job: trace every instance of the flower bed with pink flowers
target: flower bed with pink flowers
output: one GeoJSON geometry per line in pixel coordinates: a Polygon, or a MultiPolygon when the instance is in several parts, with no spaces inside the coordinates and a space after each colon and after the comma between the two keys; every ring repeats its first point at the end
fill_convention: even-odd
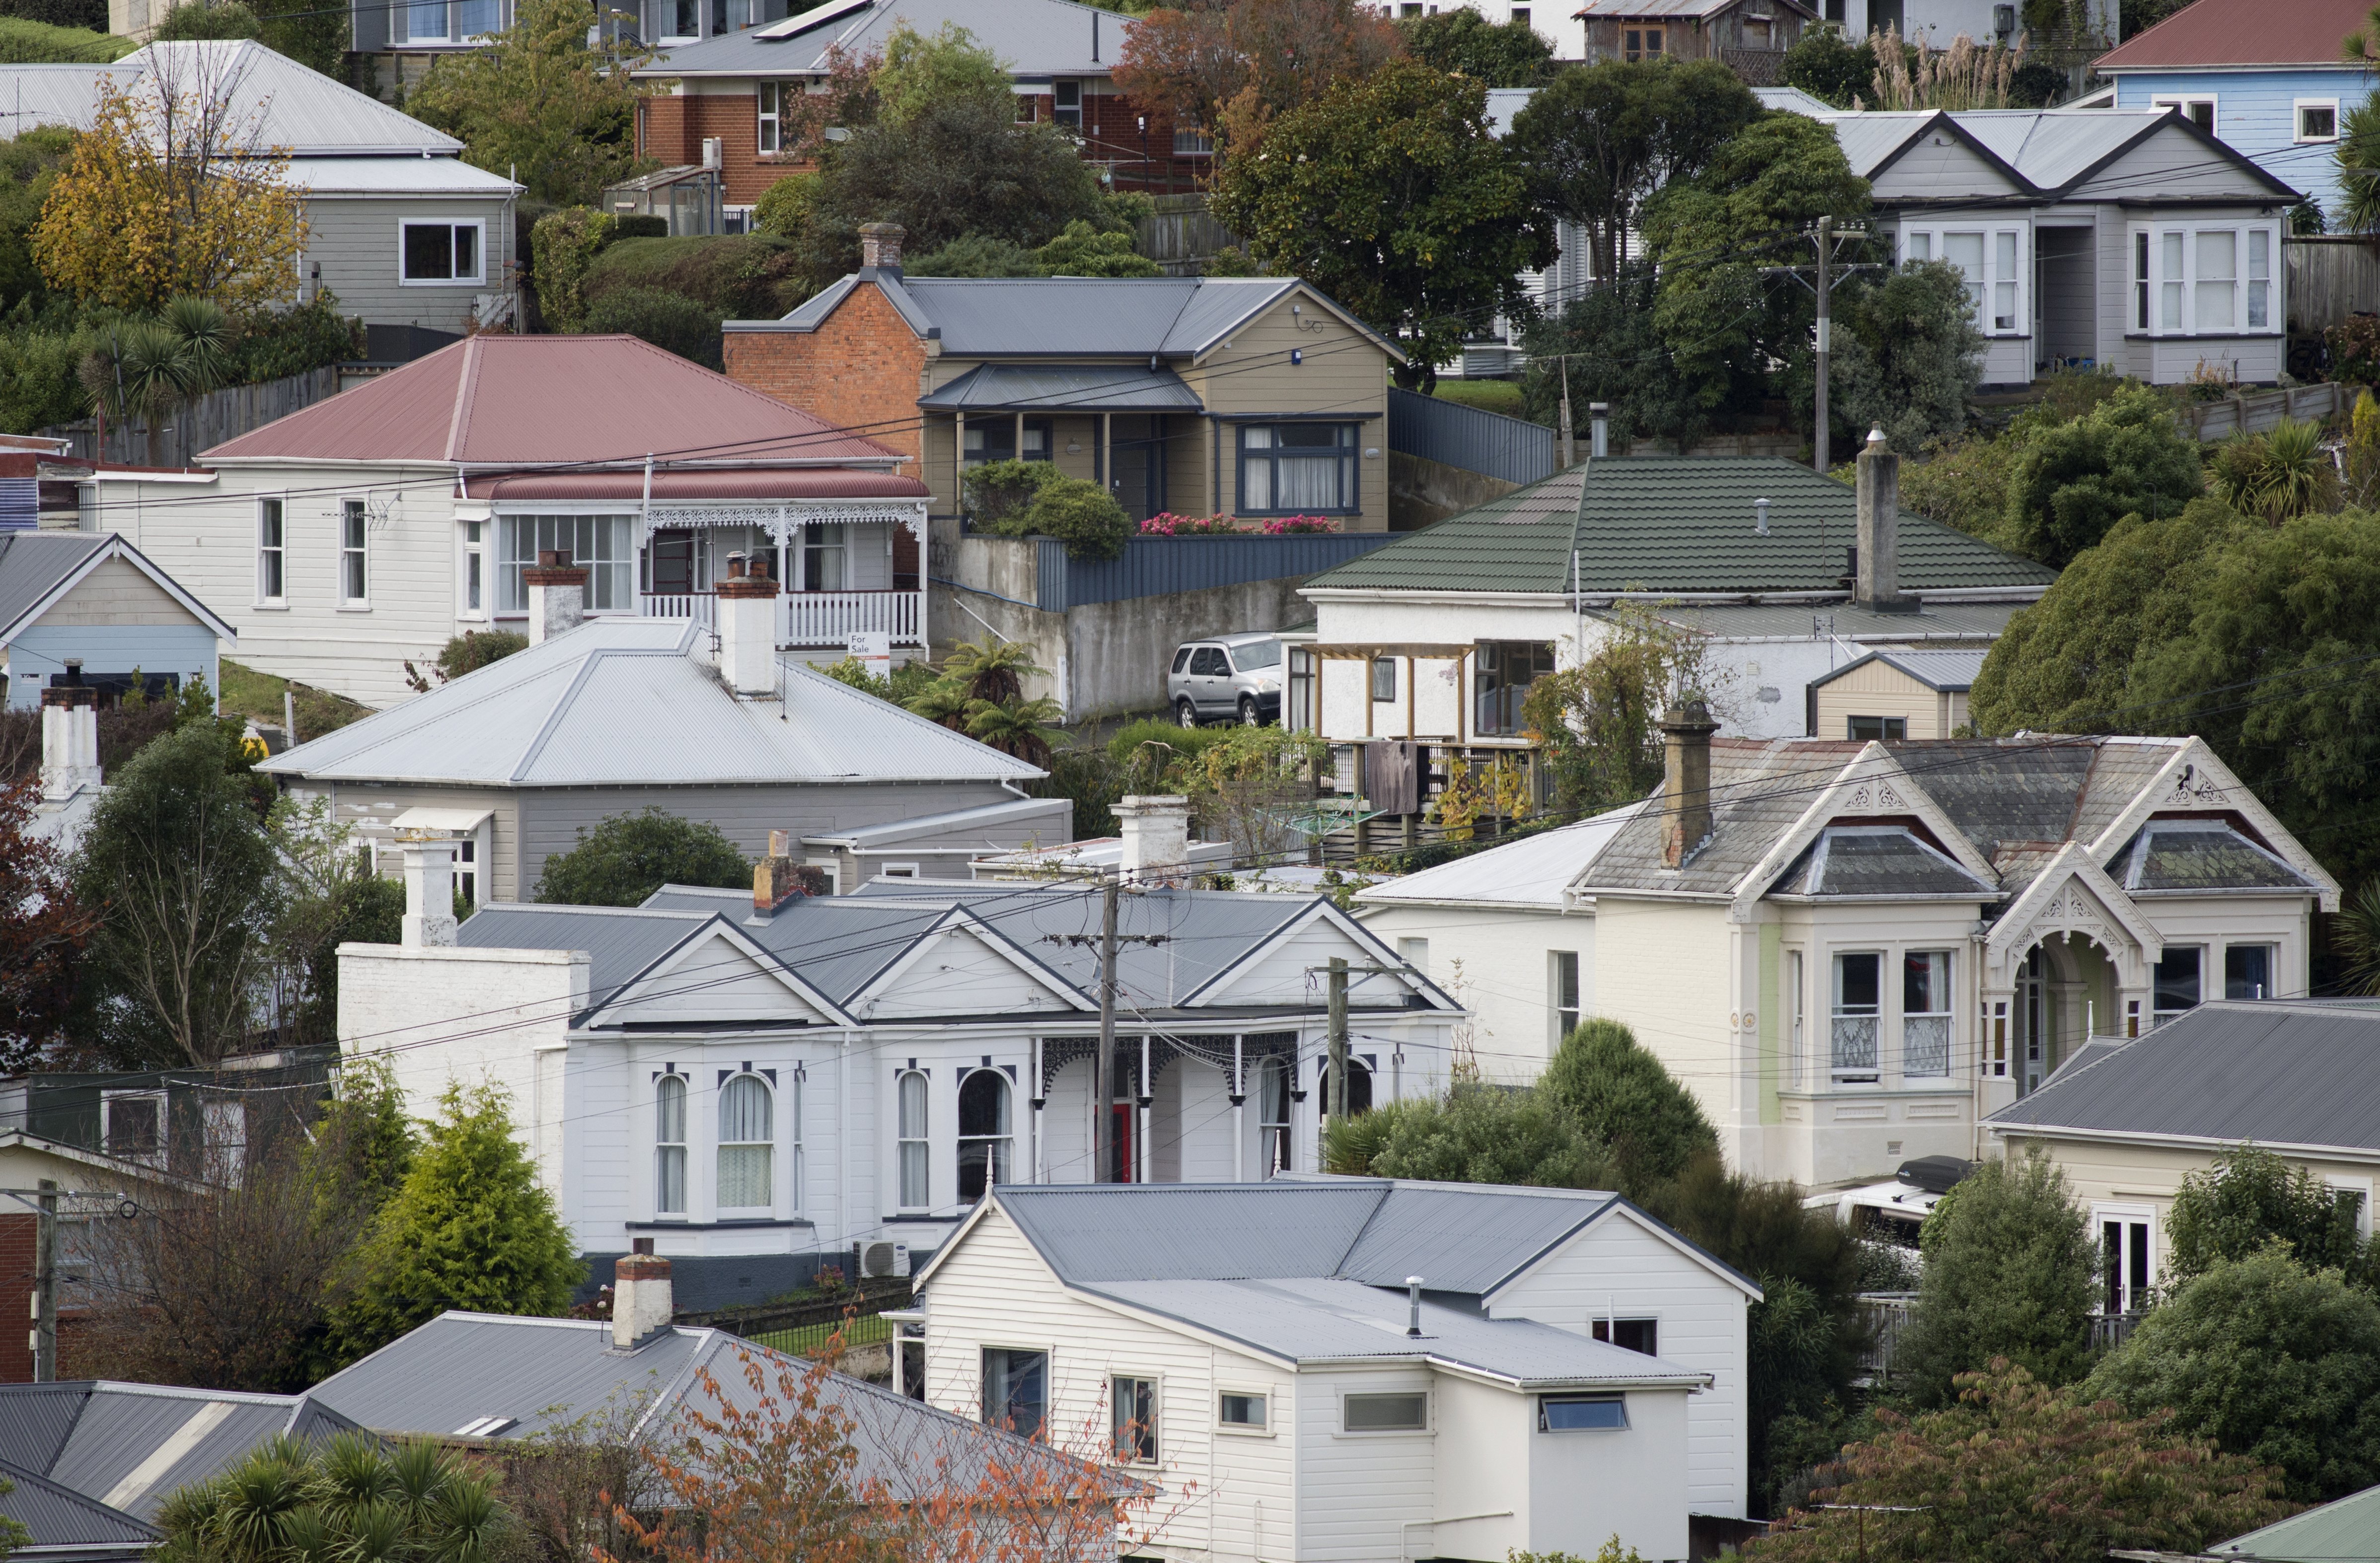
{"type": "Polygon", "coordinates": [[[1269,536],[1334,533],[1342,529],[1338,520],[1321,515],[1298,515],[1247,522],[1225,514],[1198,517],[1164,513],[1139,523],[1137,535],[1144,537],[1269,536]]]}

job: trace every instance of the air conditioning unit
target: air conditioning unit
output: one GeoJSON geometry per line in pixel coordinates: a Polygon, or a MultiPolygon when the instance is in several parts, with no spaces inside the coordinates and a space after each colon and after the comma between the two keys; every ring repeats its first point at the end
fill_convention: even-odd
{"type": "Polygon", "coordinates": [[[879,1242],[865,1245],[862,1252],[861,1272],[864,1278],[905,1278],[910,1275],[910,1252],[907,1244],[879,1242]]]}

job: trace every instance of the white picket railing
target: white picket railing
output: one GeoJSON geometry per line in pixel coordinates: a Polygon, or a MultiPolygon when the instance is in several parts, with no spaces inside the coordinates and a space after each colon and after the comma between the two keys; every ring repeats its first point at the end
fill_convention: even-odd
{"type": "MultiPolygon", "coordinates": [[[[924,645],[924,594],[920,591],[843,591],[839,592],[789,592],[778,597],[777,637],[781,647],[840,647],[853,634],[885,634],[892,645],[924,645]]],[[[639,598],[640,614],[649,617],[692,618],[707,627],[716,627],[716,596],[710,592],[643,594],[639,598]]]]}

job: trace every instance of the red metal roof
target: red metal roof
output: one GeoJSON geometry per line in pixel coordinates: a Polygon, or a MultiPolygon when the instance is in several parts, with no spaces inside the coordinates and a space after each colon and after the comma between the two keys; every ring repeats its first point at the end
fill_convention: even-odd
{"type": "MultiPolygon", "coordinates": [[[[923,498],[930,491],[919,479],[887,472],[838,467],[764,467],[691,470],[657,470],[652,478],[651,497],[668,501],[923,498]]],[[[529,500],[553,498],[637,500],[644,496],[643,476],[638,469],[614,471],[469,475],[466,481],[470,498],[494,500],[529,500]]]]}
{"type": "Polygon", "coordinates": [[[642,460],[648,455],[694,462],[788,461],[889,466],[900,459],[894,452],[635,337],[624,335],[477,335],[201,454],[211,463],[260,458],[493,464],[642,460]]]}
{"type": "Polygon", "coordinates": [[[2347,33],[2365,25],[2370,10],[2369,0],[2194,0],[2184,8],[2124,42],[2095,62],[2099,70],[2167,67],[2228,67],[2338,65],[2340,42],[2347,33]]]}

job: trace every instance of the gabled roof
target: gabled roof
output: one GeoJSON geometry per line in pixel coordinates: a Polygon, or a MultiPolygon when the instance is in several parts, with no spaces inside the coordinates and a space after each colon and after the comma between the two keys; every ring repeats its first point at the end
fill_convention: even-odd
{"type": "Polygon", "coordinates": [[[1501,905],[1556,913],[1569,908],[1569,886],[1617,832],[1646,805],[1641,801],[1559,829],[1536,832],[1511,843],[1473,853],[1419,872],[1386,879],[1356,892],[1357,904],[1366,908],[1449,903],[1481,906],[1501,905]]]}
{"type": "Polygon", "coordinates": [[[1937,692],[1963,693],[1969,691],[1989,652],[1981,649],[1910,651],[1896,649],[1874,651],[1809,682],[1809,687],[1817,688],[1840,679],[1854,670],[1874,663],[1883,663],[1937,692]]]}
{"type": "Polygon", "coordinates": [[[2207,1548],[2209,1557],[2252,1560],[2255,1563],[2364,1563],[2380,1555],[2380,1485],[2375,1485],[2207,1548]]]}
{"type": "Polygon", "coordinates": [[[1326,296],[1298,278],[909,278],[895,271],[872,269],[846,276],[777,321],[729,321],[729,331],[815,331],[862,282],[875,285],[919,336],[939,339],[945,357],[1195,358],[1224,342],[1236,328],[1293,294],[1328,310],[1400,362],[1403,354],[1326,296]]]}
{"type": "Polygon", "coordinates": [[[256,122],[259,143],[299,158],[372,155],[450,158],[462,151],[462,142],[402,112],[251,40],[155,42],[107,66],[60,65],[0,67],[0,96],[10,103],[18,130],[39,125],[91,126],[103,76],[128,91],[141,88],[227,96],[235,123],[256,122]]]}
{"type": "Polygon", "coordinates": [[[1021,81],[1058,76],[1098,79],[1108,75],[1123,49],[1131,18],[1069,0],[829,0],[826,4],[803,6],[781,21],[671,48],[631,73],[640,79],[811,75],[827,72],[833,50],[856,59],[881,47],[895,27],[905,24],[929,36],[947,22],[969,30],[980,43],[995,52],[1021,81]]]}
{"type": "Polygon", "coordinates": [[[2340,40],[2367,22],[2369,7],[2360,0],[2292,0],[2277,6],[2257,0],[2192,0],[2192,4],[2128,39],[2093,63],[2095,72],[2113,76],[2130,70],[2179,67],[2238,71],[2279,67],[2355,72],[2361,67],[2339,59],[2340,40]]]}
{"type": "Polygon", "coordinates": [[[2066,1133],[2157,1143],[2230,1145],[2251,1142],[2271,1148],[2310,1147],[2380,1158],[2380,1011],[2356,1006],[2287,1001],[2213,1000],[2165,1023],[2082,1068],[2060,1072],[2039,1088],[1985,1120],[1996,1133],[2066,1133]]]}
{"type": "Polygon", "coordinates": [[[237,630],[179,585],[118,533],[19,530],[0,531],[0,646],[16,637],[109,559],[121,559],[148,577],[225,641],[237,643],[237,630]]]}
{"type": "Polygon", "coordinates": [[[10,1490],[0,1491],[0,1519],[15,1520],[32,1538],[30,1545],[11,1550],[11,1558],[39,1558],[50,1563],[97,1563],[103,1559],[136,1563],[164,1536],[159,1530],[21,1466],[0,1460],[0,1479],[10,1490]]]}
{"type": "Polygon", "coordinates": [[[481,334],[466,338],[358,388],[316,404],[200,454],[206,463],[262,459],[492,465],[617,464],[639,469],[656,452],[665,464],[713,467],[842,466],[881,469],[880,492],[911,497],[926,492],[915,480],[890,475],[902,457],[888,449],[633,336],[591,334],[481,334]]]}
{"type": "Polygon", "coordinates": [[[1022,409],[1113,412],[1196,412],[1203,407],[1197,396],[1174,370],[1133,365],[1033,366],[981,364],[943,386],[918,398],[918,406],[933,410],[1022,409]]]}
{"type": "MultiPolygon", "coordinates": [[[[1850,487],[1785,458],[1693,458],[1633,456],[1589,461],[1408,536],[1309,580],[1305,590],[1506,591],[1542,594],[1842,592],[1845,550],[1855,537],[1855,494],[1850,487]],[[1769,536],[1756,535],[1755,499],[1769,499],[1769,536]]],[[[2055,579],[2055,572],[1904,510],[1899,519],[1900,583],[1905,592],[1994,587],[2037,593],[2055,579]]]]}
{"type": "MultiPolygon", "coordinates": [[[[1573,19],[1683,19],[1705,20],[1745,1],[1742,0],[1591,0],[1573,14],[1573,19]]],[[[1779,11],[1796,14],[1806,19],[1816,19],[1817,11],[1798,0],[1771,0],[1779,11]]]]}
{"type": "Polygon", "coordinates": [[[688,620],[600,618],[262,762],[269,773],[328,782],[405,782],[501,787],[619,785],[712,785],[904,781],[1024,781],[1042,774],[1037,768],[792,661],[780,661],[781,699],[736,698],[722,686],[706,661],[709,634],[688,620]]]}
{"type": "MultiPolygon", "coordinates": [[[[2202,176],[2211,166],[2226,169],[2254,188],[2241,198],[2295,200],[2301,194],[2231,147],[2173,110],[2062,109],[2043,110],[1831,111],[1808,115],[1833,127],[1853,172],[1881,187],[1890,169],[1921,144],[1936,139],[1965,146],[2009,181],[2011,199],[2043,201],[2063,199],[2097,199],[2088,188],[2094,177],[2154,137],[2178,137],[2195,144],[2184,165],[2189,176],[2202,176]]],[[[1923,187],[1899,195],[1879,188],[1878,201],[1922,209],[1935,196],[1923,187]]],[[[2122,198],[2155,199],[2158,173],[2124,181],[2122,198]]]]}

